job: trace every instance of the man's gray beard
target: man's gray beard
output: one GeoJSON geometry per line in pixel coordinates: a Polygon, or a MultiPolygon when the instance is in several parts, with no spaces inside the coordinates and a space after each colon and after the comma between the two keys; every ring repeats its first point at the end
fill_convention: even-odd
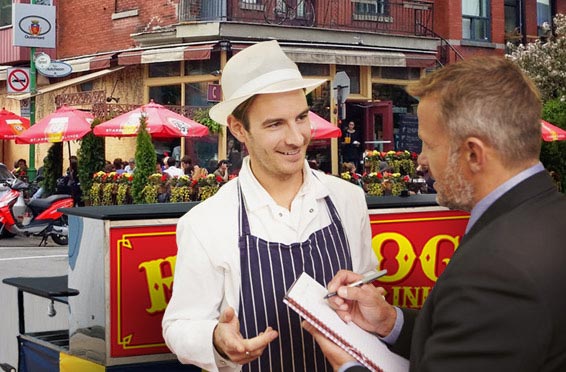
{"type": "MultiPolygon", "coordinates": [[[[437,195],[436,200],[439,205],[444,206],[450,209],[469,211],[473,208],[473,202],[474,188],[468,181],[464,179],[462,170],[458,163],[458,151],[451,151],[442,180],[440,190],[437,190],[437,195]]],[[[438,183],[438,179],[435,179],[435,187],[438,183]]]]}

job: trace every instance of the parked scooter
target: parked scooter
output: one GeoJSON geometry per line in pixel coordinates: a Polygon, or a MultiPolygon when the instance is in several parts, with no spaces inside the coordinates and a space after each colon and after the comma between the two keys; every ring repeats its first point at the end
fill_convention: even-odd
{"type": "Polygon", "coordinates": [[[69,195],[53,195],[43,199],[33,199],[26,202],[24,195],[25,190],[30,186],[21,180],[16,179],[7,183],[9,190],[0,197],[0,235],[42,236],[41,245],[47,245],[47,238],[50,236],[56,244],[63,245],[68,245],[68,227],[67,216],[57,210],[60,208],[69,208],[74,206],[73,198],[69,195]]]}

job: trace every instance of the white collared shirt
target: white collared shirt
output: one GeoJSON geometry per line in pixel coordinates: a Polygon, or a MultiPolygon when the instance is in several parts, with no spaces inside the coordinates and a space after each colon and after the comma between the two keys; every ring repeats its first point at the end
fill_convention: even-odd
{"type": "MultiPolygon", "coordinates": [[[[215,196],[197,205],[179,220],[177,231],[178,252],[175,271],[173,294],[163,318],[163,334],[167,344],[182,362],[194,364],[211,372],[219,370],[234,371],[239,370],[239,366],[229,363],[224,366],[213,350],[212,335],[221,311],[228,306],[232,306],[238,314],[240,277],[240,269],[238,239],[238,196],[237,179],[224,184],[215,196]]],[[[292,203],[290,211],[277,205],[254,177],[246,157],[238,178],[245,198],[251,233],[264,240],[288,244],[306,240],[310,234],[330,224],[325,198],[329,194],[341,218],[351,251],[354,271],[363,273],[376,267],[377,261],[371,247],[371,232],[365,195],[362,189],[338,178],[320,173],[315,177],[305,161],[304,171],[304,183],[292,203]]]]}
{"type": "Polygon", "coordinates": [[[183,175],[184,175],[184,171],[181,169],[174,166],[171,166],[164,170],[164,172],[168,174],[172,177],[179,177],[183,175]]]}

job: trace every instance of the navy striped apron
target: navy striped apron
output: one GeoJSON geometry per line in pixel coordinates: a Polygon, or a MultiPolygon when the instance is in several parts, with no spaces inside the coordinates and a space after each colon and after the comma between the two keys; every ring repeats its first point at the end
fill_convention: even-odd
{"type": "Polygon", "coordinates": [[[310,334],[302,329],[300,317],[283,303],[285,293],[302,272],[306,272],[324,286],[330,281],[338,270],[345,269],[352,270],[352,261],[349,247],[340,218],[334,205],[328,196],[325,199],[331,218],[331,224],[311,234],[306,241],[289,245],[266,241],[251,235],[248,219],[241,190],[239,190],[239,239],[241,274],[240,305],[239,317],[241,332],[244,338],[253,338],[270,326],[279,332],[279,337],[266,348],[261,357],[243,367],[243,371],[332,371],[332,367],[327,361],[310,334]]]}

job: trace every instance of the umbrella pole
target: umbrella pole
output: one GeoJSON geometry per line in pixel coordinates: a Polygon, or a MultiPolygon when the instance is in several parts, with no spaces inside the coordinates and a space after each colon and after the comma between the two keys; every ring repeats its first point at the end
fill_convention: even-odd
{"type": "Polygon", "coordinates": [[[71,155],[71,148],[70,141],[67,141],[68,149],[69,157],[69,161],[70,163],[71,155]]]}

